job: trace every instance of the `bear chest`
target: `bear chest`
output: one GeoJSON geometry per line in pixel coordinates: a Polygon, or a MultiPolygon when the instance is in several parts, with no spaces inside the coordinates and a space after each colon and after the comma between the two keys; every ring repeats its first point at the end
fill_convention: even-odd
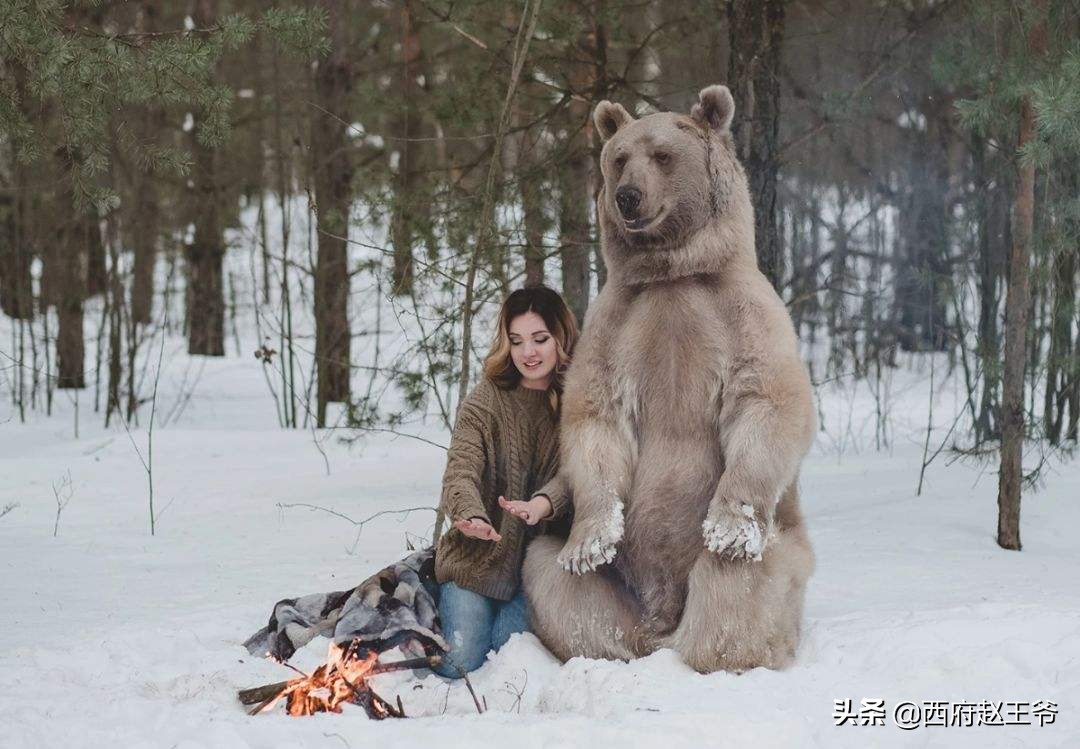
{"type": "Polygon", "coordinates": [[[643,294],[627,309],[612,351],[612,368],[617,373],[618,389],[635,427],[639,430],[678,434],[697,431],[701,426],[715,423],[719,411],[724,353],[724,332],[706,295],[682,290],[666,294],[643,294]]]}

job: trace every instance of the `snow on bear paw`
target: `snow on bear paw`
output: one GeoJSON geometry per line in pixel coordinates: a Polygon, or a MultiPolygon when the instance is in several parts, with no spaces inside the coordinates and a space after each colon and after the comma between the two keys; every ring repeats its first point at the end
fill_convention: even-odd
{"type": "Polygon", "coordinates": [[[616,554],[616,545],[621,537],[622,527],[614,528],[612,524],[604,525],[584,523],[577,523],[572,530],[570,537],[557,557],[557,561],[565,570],[578,575],[593,571],[604,564],[612,562],[616,554]]]}
{"type": "Polygon", "coordinates": [[[761,561],[766,539],[766,532],[755,515],[753,506],[744,503],[737,508],[726,505],[710,513],[703,523],[703,532],[707,548],[723,557],[738,560],[746,560],[761,561]]]}

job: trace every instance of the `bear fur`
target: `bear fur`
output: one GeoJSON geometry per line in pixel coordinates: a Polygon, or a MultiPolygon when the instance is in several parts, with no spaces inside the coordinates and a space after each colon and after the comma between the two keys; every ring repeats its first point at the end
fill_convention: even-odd
{"type": "Polygon", "coordinates": [[[636,119],[617,103],[601,102],[593,122],[605,142],[600,160],[604,183],[597,200],[608,281],[590,308],[567,378],[561,416],[561,477],[573,496],[574,517],[568,540],[539,537],[528,548],[522,575],[536,634],[557,657],[634,658],[668,646],[699,672],[784,667],[792,661],[798,643],[805,587],[813,568],[813,555],[799,507],[796,478],[816,428],[810,382],[786,307],[756,265],[753,212],[745,174],[737,159],[730,128],[735,105],[726,86],[704,88],[690,114],[658,113],[636,119]]]}

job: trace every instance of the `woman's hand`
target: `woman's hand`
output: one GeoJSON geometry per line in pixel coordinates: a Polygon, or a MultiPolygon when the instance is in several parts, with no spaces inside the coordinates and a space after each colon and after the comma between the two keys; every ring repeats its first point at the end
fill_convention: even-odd
{"type": "Polygon", "coordinates": [[[540,494],[527,501],[509,501],[503,495],[498,498],[499,505],[506,511],[520,518],[529,525],[534,525],[552,514],[552,504],[546,495],[540,494]]]}
{"type": "Polygon", "coordinates": [[[501,535],[484,519],[477,517],[464,520],[456,520],[452,525],[465,535],[472,538],[497,542],[501,540],[501,535]]]}

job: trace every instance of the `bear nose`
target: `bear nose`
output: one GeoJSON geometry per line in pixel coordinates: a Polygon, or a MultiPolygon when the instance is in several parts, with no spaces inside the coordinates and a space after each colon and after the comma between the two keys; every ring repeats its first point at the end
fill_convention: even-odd
{"type": "Polygon", "coordinates": [[[642,194],[640,190],[634,187],[628,186],[623,186],[617,189],[615,196],[616,203],[623,217],[628,219],[632,219],[637,217],[640,205],[642,194]]]}

